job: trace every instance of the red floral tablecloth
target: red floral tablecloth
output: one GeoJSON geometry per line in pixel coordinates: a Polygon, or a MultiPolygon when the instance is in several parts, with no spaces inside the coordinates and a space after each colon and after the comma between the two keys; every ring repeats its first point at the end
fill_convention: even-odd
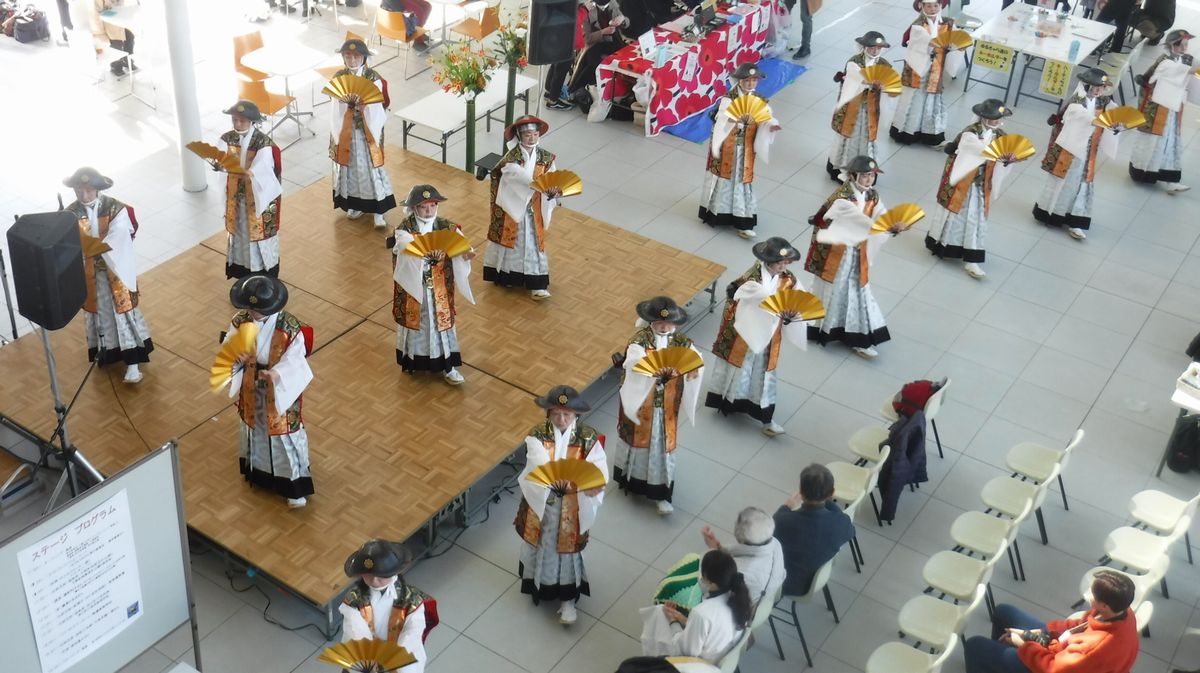
{"type": "MultiPolygon", "coordinates": [[[[627,45],[604,59],[597,69],[597,89],[603,102],[610,103],[615,93],[629,88],[615,86],[614,78],[622,75],[638,77],[649,82],[649,102],[646,112],[646,135],[656,136],[666,127],[707,109],[728,90],[730,73],[742,63],[757,62],[766,43],[771,14],[777,0],[759,5],[739,5],[748,12],[734,23],[728,23],[709,33],[686,52],[667,59],[661,67],[655,67],[652,59],[642,58],[637,44],[627,45]]],[[[680,34],[658,28],[653,30],[656,43],[681,43],[680,34]]]]}

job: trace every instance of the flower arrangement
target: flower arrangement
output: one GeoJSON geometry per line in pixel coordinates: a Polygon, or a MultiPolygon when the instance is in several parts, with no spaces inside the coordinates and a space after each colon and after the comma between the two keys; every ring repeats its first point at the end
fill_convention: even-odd
{"type": "Polygon", "coordinates": [[[528,44],[528,16],[525,11],[521,11],[508,23],[500,26],[496,33],[498,43],[495,53],[498,61],[511,69],[522,70],[528,66],[527,48],[528,44]]]}
{"type": "Polygon", "coordinates": [[[456,46],[446,48],[435,58],[431,59],[431,63],[436,69],[433,75],[434,81],[441,85],[444,91],[460,96],[467,95],[472,99],[485,89],[494,69],[498,64],[496,58],[487,54],[483,49],[472,49],[466,41],[456,46]]]}

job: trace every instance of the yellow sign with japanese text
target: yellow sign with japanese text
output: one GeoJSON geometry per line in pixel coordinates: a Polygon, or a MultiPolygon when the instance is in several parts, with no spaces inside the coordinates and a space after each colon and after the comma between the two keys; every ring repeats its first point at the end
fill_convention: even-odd
{"type": "Polygon", "coordinates": [[[1046,59],[1039,86],[1041,92],[1056,98],[1063,98],[1067,95],[1071,81],[1072,67],[1070,63],[1046,59]]]}
{"type": "Polygon", "coordinates": [[[973,61],[974,67],[980,67],[1006,74],[1011,72],[1014,60],[1015,52],[1012,48],[1002,45],[977,39],[974,46],[973,61]]]}

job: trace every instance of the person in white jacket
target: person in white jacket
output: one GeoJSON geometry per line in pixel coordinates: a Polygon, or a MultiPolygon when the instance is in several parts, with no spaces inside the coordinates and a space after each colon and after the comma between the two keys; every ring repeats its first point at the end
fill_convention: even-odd
{"type": "Polygon", "coordinates": [[[713,550],[706,553],[701,561],[701,584],[707,597],[686,614],[675,605],[669,602],[642,610],[643,622],[642,642],[644,655],[652,656],[684,656],[695,657],[716,664],[736,646],[752,619],[754,606],[743,576],[732,556],[724,550],[713,550]]]}
{"type": "Polygon", "coordinates": [[[404,582],[403,574],[412,564],[411,554],[400,544],[377,539],[369,541],[348,557],[344,566],[345,575],[356,579],[338,609],[342,617],[342,642],[363,639],[378,639],[393,642],[404,648],[417,660],[413,663],[395,670],[401,673],[423,673],[428,656],[424,647],[424,639],[430,629],[436,625],[436,612],[428,614],[425,606],[432,602],[429,596],[404,582]]]}

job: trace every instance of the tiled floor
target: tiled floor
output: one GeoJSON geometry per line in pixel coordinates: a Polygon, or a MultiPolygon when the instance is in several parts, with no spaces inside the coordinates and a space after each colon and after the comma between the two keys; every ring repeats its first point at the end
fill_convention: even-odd
{"type": "MultiPolygon", "coordinates": [[[[920,569],[928,556],[949,546],[948,525],[962,511],[979,508],[982,483],[1001,473],[1007,447],[1026,439],[1061,444],[1081,425],[1088,437],[1066,472],[1070,512],[1052,494],[1044,507],[1051,545],[1039,545],[1032,521],[1021,537],[1028,582],[1014,582],[1002,568],[994,581],[997,597],[1049,616],[1069,613],[1080,575],[1099,557],[1105,533],[1124,522],[1128,496],[1150,486],[1184,496],[1200,488],[1197,476],[1151,477],[1177,410],[1167,401],[1200,307],[1199,191],[1173,196],[1130,183],[1121,161],[1100,167],[1094,228],[1084,244],[1036,224],[1028,214],[1044,176],[1032,160],[1018,166],[993,209],[986,281],[970,281],[954,263],[936,261],[923,249],[921,230],[892,241],[871,275],[894,337],[875,362],[862,362],[840,347],[785,350],[780,367],[779,419],[790,433],[769,441],[749,422],[700,411],[695,427],[682,428],[676,512],[662,519],[646,503],[610,493],[586,554],[594,595],[582,601],[579,624],[563,629],[549,607],[534,608],[520,593],[515,573],[518,542],[509,525],[517,500],[505,495],[443,555],[420,564],[409,579],[438,597],[444,622],[429,639],[430,671],[607,672],[638,649],[638,613],[664,570],[684,552],[701,550],[700,527],[711,524],[728,540],[736,511],[750,503],[773,509],[792,491],[803,465],[846,458],[850,432],[872,421],[881,398],[917,376],[954,378],[939,424],[947,456],[930,458],[930,483],[902,498],[896,524],[880,529],[866,512],[858,521],[866,565],[859,575],[845,554],[836,561],[832,590],[843,621],[837,627],[819,607],[808,606],[801,616],[819,673],[859,672],[875,645],[895,637],[898,608],[921,590],[920,569]]],[[[137,248],[145,265],[160,263],[218,230],[221,187],[214,175],[207,191],[192,195],[179,190],[171,97],[165,85],[156,92],[157,111],[121,94],[128,83],[90,83],[87,52],[1,40],[0,88],[22,96],[6,100],[5,127],[35,130],[6,134],[6,160],[0,170],[0,217],[53,208],[60,178],[82,163],[94,164],[116,179],[115,195],[135,205],[142,225],[137,248]]],[[[666,135],[646,140],[628,123],[587,124],[578,113],[545,111],[553,129],[544,143],[589,186],[572,207],[728,265],[730,278],[751,264],[749,245],[726,231],[714,232],[695,221],[705,148],[666,135]]],[[[819,15],[810,71],[771,100],[784,126],[771,165],[759,170],[760,230],[808,245],[806,218],[834,188],[823,173],[836,71],[852,51],[852,36],[879,28],[895,43],[912,15],[907,0],[832,0],[819,15]]],[[[194,557],[204,660],[211,673],[323,671],[314,659],[324,640],[313,629],[286,632],[260,618],[268,594],[271,616],[293,625],[320,618],[276,590],[233,592],[212,552],[194,557]]],[[[1170,574],[1171,600],[1155,595],[1154,636],[1144,642],[1138,673],[1200,666],[1200,626],[1200,575],[1179,549],[1170,574]]],[[[220,110],[231,102],[229,35],[241,28],[235,2],[192,2],[194,45],[205,138],[227,128],[220,110]]],[[[924,148],[898,148],[884,140],[881,189],[888,204],[915,201],[930,209],[944,155],[924,148]]],[[[335,26],[331,12],[307,24],[277,18],[265,27],[268,41],[291,38],[332,51],[345,29],[361,29],[361,13],[351,11],[335,26]]],[[[305,186],[329,170],[324,137],[298,142],[284,153],[286,190],[305,186]]],[[[780,662],[765,631],[742,661],[744,673],[798,670],[802,658],[797,638],[783,634],[787,662],[780,662]]],[[[125,670],[158,673],[175,660],[190,658],[190,639],[180,630],[125,670]]],[[[1007,127],[1044,145],[1049,105],[1024,101],[1007,127]]],[[[396,60],[382,66],[398,102],[435,90],[427,74],[404,82],[396,60]]],[[[971,104],[995,91],[978,87],[964,95],[956,82],[949,86],[951,131],[969,122],[971,104]]],[[[165,52],[151,32],[138,38],[149,78],[166,82],[165,52]]],[[[1184,124],[1189,150],[1183,174],[1200,183],[1194,108],[1184,124]]],[[[612,433],[617,406],[610,398],[589,421],[612,433]]],[[[711,343],[718,321],[713,314],[692,331],[701,346],[711,343]]],[[[1196,3],[1179,2],[1179,25],[1200,28],[1196,3]]],[[[999,10],[999,0],[981,0],[969,8],[985,19],[999,10]]],[[[306,108],[310,83],[292,82],[306,108]]],[[[462,163],[462,139],[450,148],[451,162],[462,163]]],[[[982,615],[973,618],[968,634],[985,632],[982,615]]],[[[955,654],[946,671],[962,670],[961,654],[955,654]]],[[[500,148],[495,131],[479,145],[500,148]]]]}

